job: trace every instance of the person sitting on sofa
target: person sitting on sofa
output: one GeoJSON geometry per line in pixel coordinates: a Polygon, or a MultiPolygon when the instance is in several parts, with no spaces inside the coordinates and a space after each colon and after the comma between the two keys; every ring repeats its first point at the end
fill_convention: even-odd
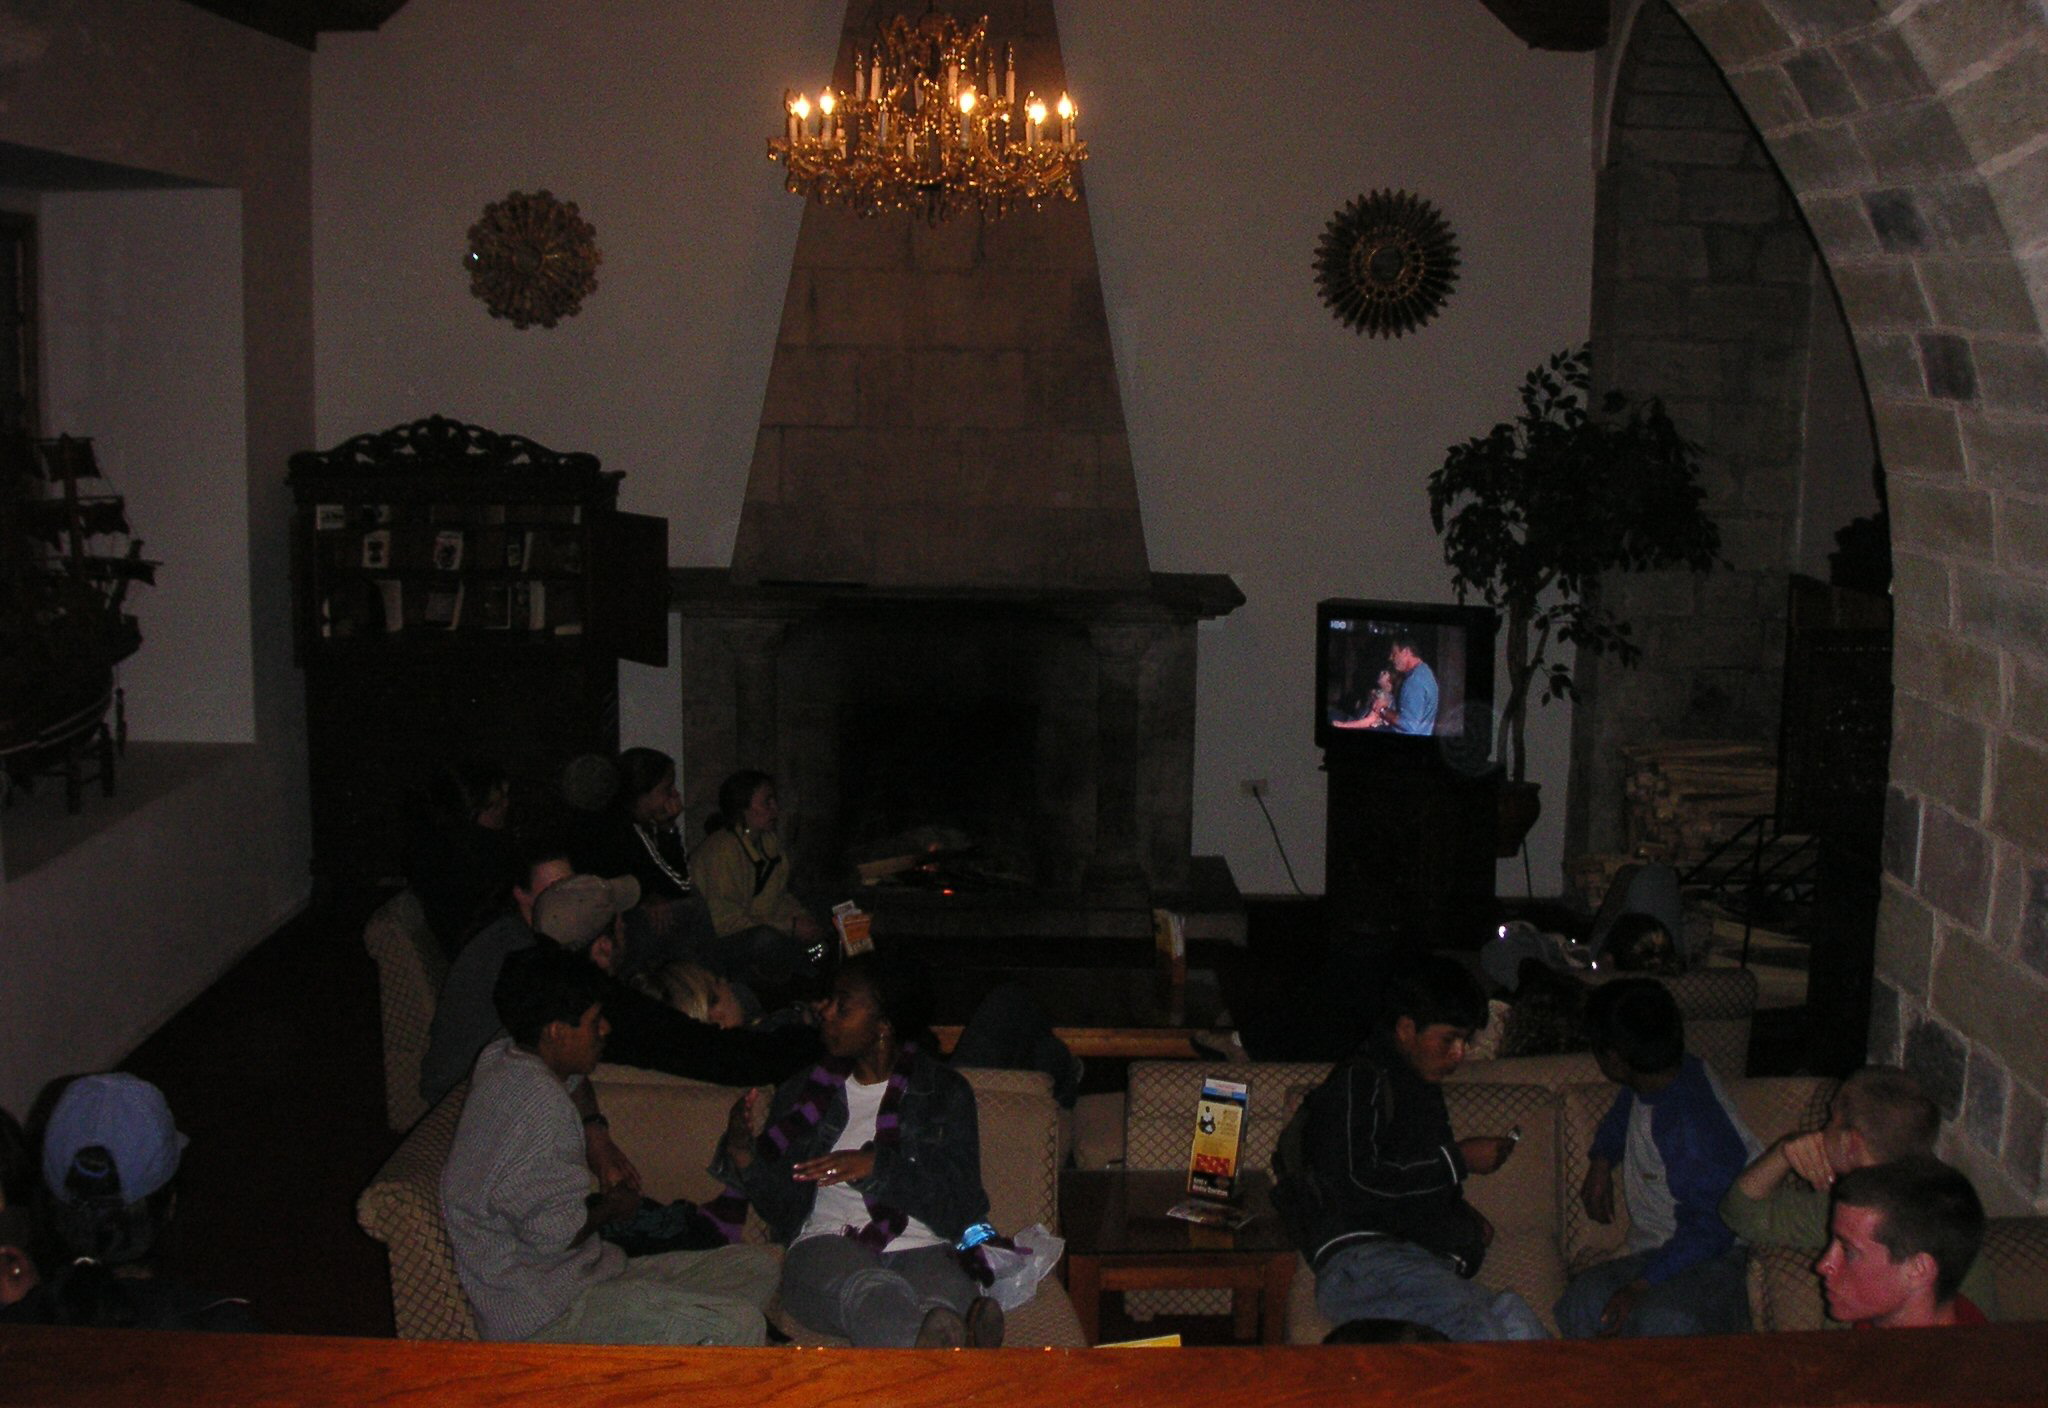
{"type": "Polygon", "coordinates": [[[466,759],[438,770],[422,792],[408,799],[406,830],[401,859],[406,880],[421,903],[429,928],[452,960],[502,904],[518,863],[507,830],[510,813],[510,781],[503,767],[482,759],[466,759]]]}
{"type": "Polygon", "coordinates": [[[457,954],[441,987],[429,1026],[428,1046],[421,1064],[420,1093],[430,1107],[468,1076],[477,1054],[502,1031],[491,995],[506,956],[533,945],[533,907],[538,896],[553,884],[574,872],[565,847],[553,838],[530,842],[519,856],[510,890],[512,906],[483,927],[457,954]]]}
{"type": "Polygon", "coordinates": [[[1274,1160],[1274,1202],[1292,1239],[1316,1274],[1316,1308],[1333,1324],[1373,1318],[1418,1322],[1457,1340],[1543,1339],[1548,1332],[1525,1300],[1513,1291],[1493,1292],[1471,1281],[1492,1238],[1492,1226],[1461,1194],[1465,1176],[1498,1170],[1514,1148],[1510,1137],[1453,1138],[1440,1083],[1456,1070],[1487,1006],[1475,980],[1451,959],[1431,956],[1393,982],[1379,1028],[1365,1048],[1335,1068],[1290,1121],[1274,1160]]]}
{"type": "Polygon", "coordinates": [[[1653,979],[1620,979],[1591,993],[1586,1013],[1593,1048],[1603,1074],[1623,1087],[1596,1131],[1580,1196],[1589,1217],[1605,1225],[1615,1216],[1614,1169],[1622,1167],[1630,1223],[1626,1254],[1574,1276],[1556,1307],[1557,1324],[1566,1337],[1722,1334],[1749,1330],[1745,1252],[1717,1213],[1729,1185],[1759,1149],[1705,1063],[1685,1051],[1682,1019],[1670,991],[1653,979]]]}
{"type": "Polygon", "coordinates": [[[580,956],[602,975],[600,987],[612,1033],[607,1046],[608,1059],[619,1064],[656,1070],[716,1084],[750,1086],[776,1083],[814,1063],[818,1050],[817,1033],[799,1025],[771,1030],[724,1029],[691,1019],[663,1001],[635,989],[620,978],[619,970],[626,943],[624,916],[631,911],[641,892],[631,875],[610,879],[578,874],[555,884],[535,902],[536,933],[580,956]]]}
{"type": "MultiPolygon", "coordinates": [[[[1789,1134],[1776,1141],[1739,1176],[1720,1204],[1721,1217],[1736,1235],[1752,1245],[1779,1245],[1819,1253],[1827,1245],[1830,1193],[1838,1178],[1852,1171],[1916,1155],[1932,1155],[1939,1130],[1939,1109],[1909,1074],[1894,1067],[1870,1066],[1850,1074],[1836,1091],[1827,1124],[1819,1131],[1789,1134]]],[[[1979,1261],[1972,1264],[1961,1285],[1961,1293],[1993,1320],[1998,1315],[1989,1267],[1979,1261]]]]}
{"type": "Polygon", "coordinates": [[[830,932],[789,889],[792,863],[778,834],[779,802],[773,776],[748,768],[728,776],[720,786],[718,825],[690,855],[690,870],[708,907],[716,939],[702,954],[707,967],[743,981],[782,985],[819,967],[829,953],[830,932]]]}
{"type": "Polygon", "coordinates": [[[762,1135],[752,1132],[754,1091],[736,1101],[710,1171],[744,1194],[787,1248],[781,1288],[784,1306],[801,1322],[864,1347],[999,1347],[1004,1327],[1001,1306],[980,1294],[958,1247],[986,1218],[990,1205],[980,1177],[978,1124],[974,1093],[965,1078],[933,1058],[923,1043],[930,1012],[928,984],[917,967],[895,956],[871,951],[848,959],[839,969],[822,1024],[826,1060],[776,1090],[762,1135]]]}
{"type": "Polygon", "coordinates": [[[675,960],[706,961],[716,937],[708,907],[691,874],[686,845],[677,821],[683,808],[673,758],[657,750],[637,747],[624,750],[616,759],[617,789],[608,806],[584,819],[574,832],[571,849],[577,872],[610,876],[630,875],[638,882],[641,899],[627,922],[627,947],[619,956],[620,977],[649,972],[675,960]]]}
{"type": "Polygon", "coordinates": [[[569,1092],[598,1066],[609,1029],[603,1014],[601,975],[587,963],[550,945],[537,945],[507,958],[494,992],[507,1033],[480,1054],[440,1184],[444,1219],[460,1280],[484,1339],[611,1344],[762,1345],[766,1336],[764,1308],[773,1294],[777,1270],[772,1253],[760,1247],[735,1246],[634,1257],[596,1234],[641,1212],[642,1198],[633,1186],[593,1183],[585,1158],[584,1123],[569,1092]]]}
{"type": "Polygon", "coordinates": [[[1835,1181],[1828,1247],[1817,1265],[1831,1317],[1859,1328],[1911,1328],[1988,1323],[1983,1311],[1959,1290],[1963,1278],[1976,1259],[1984,1237],[1985,1215],[1973,1186],[1964,1175],[1930,1155],[1915,1154],[1893,1162],[1852,1170],[1835,1181]]]}

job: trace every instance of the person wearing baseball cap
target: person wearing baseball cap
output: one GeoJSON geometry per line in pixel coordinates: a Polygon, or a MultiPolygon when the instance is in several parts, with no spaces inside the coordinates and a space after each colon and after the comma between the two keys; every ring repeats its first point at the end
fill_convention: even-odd
{"type": "Polygon", "coordinates": [[[41,1160],[44,1184],[52,1203],[51,1226],[73,1255],[116,1264],[147,1257],[170,1211],[171,1186],[189,1141],[179,1130],[160,1089],[138,1077],[117,1072],[79,1077],[68,1084],[52,1108],[43,1135],[41,1160]]]}
{"type": "Polygon", "coordinates": [[[816,1062],[818,1050],[815,1032],[795,1027],[771,1031],[725,1030],[691,1019],[624,981],[625,927],[621,918],[641,900],[640,882],[629,874],[610,879],[578,873],[554,883],[534,901],[533,926],[536,934],[585,959],[604,975],[603,1006],[612,1031],[605,1053],[609,1061],[737,1087],[777,1083],[816,1062]]]}
{"type": "Polygon", "coordinates": [[[624,951],[623,916],[640,902],[641,886],[631,874],[609,879],[595,875],[575,874],[556,882],[540,895],[534,905],[533,926],[536,933],[548,937],[569,951],[585,953],[598,967],[612,973],[624,951]]]}
{"type": "Polygon", "coordinates": [[[189,1140],[180,1130],[160,1089],[130,1074],[116,1072],[75,1077],[59,1087],[41,1128],[40,1163],[43,1176],[43,1222],[70,1263],[10,1308],[14,1319],[35,1323],[201,1330],[262,1330],[242,1299],[209,1295],[160,1272],[157,1262],[176,1204],[177,1175],[189,1140]]]}

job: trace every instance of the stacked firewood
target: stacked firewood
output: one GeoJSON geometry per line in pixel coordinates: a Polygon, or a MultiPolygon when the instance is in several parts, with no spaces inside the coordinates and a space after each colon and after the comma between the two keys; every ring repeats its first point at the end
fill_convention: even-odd
{"type": "Polygon", "coordinates": [[[1627,765],[1625,788],[1628,843],[1633,856],[1668,860],[1682,869],[1699,861],[1756,817],[1774,811],[1778,772],[1772,753],[1762,746],[1737,742],[1693,741],[1659,743],[1622,749],[1627,765]]]}

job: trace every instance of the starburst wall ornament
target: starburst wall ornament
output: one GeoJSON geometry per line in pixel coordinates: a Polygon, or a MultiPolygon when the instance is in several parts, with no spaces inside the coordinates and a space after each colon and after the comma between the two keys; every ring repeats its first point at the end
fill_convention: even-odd
{"type": "Polygon", "coordinates": [[[1321,240],[1315,263],[1321,295],[1338,319],[1361,334],[1392,338],[1417,329],[1437,314],[1458,279],[1457,246],[1450,227],[1433,204],[1407,192],[1377,191],[1357,198],[1334,213],[1321,240]]]}
{"type": "Polygon", "coordinates": [[[575,202],[560,202],[545,189],[530,194],[516,191],[485,207],[482,218],[469,228],[466,260],[472,293],[485,303],[492,317],[505,318],[522,331],[533,324],[551,329],[561,317],[574,316],[597,286],[595,270],[603,258],[595,243],[595,229],[582,218],[575,202]]]}

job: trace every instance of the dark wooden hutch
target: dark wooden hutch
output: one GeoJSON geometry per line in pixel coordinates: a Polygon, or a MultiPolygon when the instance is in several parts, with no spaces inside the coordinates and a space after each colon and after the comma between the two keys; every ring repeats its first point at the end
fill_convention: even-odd
{"type": "Polygon", "coordinates": [[[511,773],[517,798],[551,796],[563,762],[577,754],[618,747],[617,662],[667,664],[666,520],[616,511],[619,472],[603,470],[593,454],[555,452],[530,440],[435,416],[291,457],[296,660],[305,669],[315,873],[329,880],[374,879],[397,873],[405,800],[440,768],[465,758],[489,758],[511,773]]]}

